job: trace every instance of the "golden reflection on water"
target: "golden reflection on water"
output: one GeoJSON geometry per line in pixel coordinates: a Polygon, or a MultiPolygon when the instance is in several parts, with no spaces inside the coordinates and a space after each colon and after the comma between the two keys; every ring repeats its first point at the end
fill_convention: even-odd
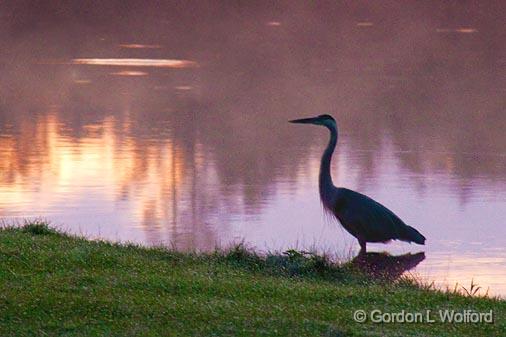
{"type": "Polygon", "coordinates": [[[3,159],[0,163],[0,209],[12,211],[26,209],[26,205],[34,205],[38,209],[62,212],[67,207],[78,204],[84,196],[89,196],[90,190],[99,188],[99,196],[103,202],[119,200],[130,194],[135,194],[135,198],[131,198],[129,205],[132,223],[138,223],[142,226],[150,226],[171,214],[177,213],[177,201],[170,199],[182,196],[174,194],[181,189],[184,174],[187,170],[182,152],[171,140],[160,143],[140,142],[130,138],[118,140],[118,126],[125,132],[130,126],[128,121],[121,124],[111,117],[107,118],[99,124],[85,126],[86,135],[78,140],[62,135],[58,119],[53,115],[49,115],[37,123],[33,132],[33,144],[38,144],[36,157],[19,153],[19,142],[13,137],[0,137],[0,149],[3,159]],[[20,166],[25,160],[30,162],[20,166]],[[25,159],[20,156],[30,156],[25,159]],[[64,197],[63,204],[60,197],[64,197]]]}
{"type": "Polygon", "coordinates": [[[461,28],[453,29],[443,28],[440,28],[436,29],[436,32],[443,33],[460,33],[469,34],[478,32],[477,29],[471,28],[461,28]]]}
{"type": "Polygon", "coordinates": [[[148,74],[147,72],[137,71],[131,71],[126,70],[122,71],[110,73],[111,75],[122,76],[147,76],[148,74]]]}
{"type": "Polygon", "coordinates": [[[160,45],[156,45],[138,44],[121,44],[119,45],[121,48],[132,49],[159,49],[163,47],[160,45]]]}
{"type": "Polygon", "coordinates": [[[91,80],[83,79],[76,79],[75,81],[74,79],[74,83],[79,84],[89,84],[93,82],[91,80]]]}
{"type": "Polygon", "coordinates": [[[165,59],[147,59],[125,58],[80,58],[72,60],[72,64],[81,65],[117,66],[145,67],[175,68],[186,68],[199,66],[196,62],[187,60],[165,59]]]}

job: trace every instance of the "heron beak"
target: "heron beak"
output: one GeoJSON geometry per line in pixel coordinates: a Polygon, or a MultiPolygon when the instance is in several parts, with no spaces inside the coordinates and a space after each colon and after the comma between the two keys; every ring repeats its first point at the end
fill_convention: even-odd
{"type": "Polygon", "coordinates": [[[308,124],[314,124],[316,122],[317,118],[311,117],[313,118],[305,118],[292,120],[288,121],[291,123],[308,124]]]}

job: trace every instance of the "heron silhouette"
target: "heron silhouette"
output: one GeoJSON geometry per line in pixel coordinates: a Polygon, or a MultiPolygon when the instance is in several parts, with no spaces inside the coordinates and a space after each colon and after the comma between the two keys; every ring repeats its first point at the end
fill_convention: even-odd
{"type": "Polygon", "coordinates": [[[386,243],[392,240],[399,240],[424,245],[425,237],[414,228],[405,224],[400,218],[387,208],[371,198],[355,191],[334,186],[330,172],[332,156],[336,146],[338,137],[337,124],[332,116],[325,114],[316,117],[291,120],[290,123],[311,124],[325,126],[330,132],[330,139],[321,159],[321,163],[319,175],[319,188],[320,198],[325,210],[333,214],[345,229],[358,240],[362,252],[366,253],[366,242],[379,242],[386,243]]]}

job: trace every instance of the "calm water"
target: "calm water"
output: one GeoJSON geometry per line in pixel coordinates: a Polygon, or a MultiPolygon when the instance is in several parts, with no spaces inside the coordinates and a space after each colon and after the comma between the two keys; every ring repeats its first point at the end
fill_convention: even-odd
{"type": "Polygon", "coordinates": [[[369,245],[372,251],[387,251],[394,256],[425,251],[406,267],[419,277],[453,287],[457,281],[469,289],[472,280],[495,295],[506,296],[506,53],[503,8],[497,8],[485,13],[474,8],[428,4],[397,9],[385,3],[368,6],[358,3],[342,7],[278,5],[272,8],[215,5],[187,8],[119,8],[103,4],[76,19],[71,12],[9,7],[2,11],[0,69],[0,217],[8,223],[39,216],[66,230],[96,238],[171,246],[184,250],[208,250],[240,242],[264,252],[289,248],[314,249],[349,258],[358,252],[358,243],[335,221],[323,215],[317,191],[318,160],[327,140],[327,131],[315,126],[297,126],[286,123],[288,119],[331,113],[337,120],[341,135],[332,166],[335,184],[354,189],[379,200],[427,237],[426,247],[401,243],[369,245]]]}

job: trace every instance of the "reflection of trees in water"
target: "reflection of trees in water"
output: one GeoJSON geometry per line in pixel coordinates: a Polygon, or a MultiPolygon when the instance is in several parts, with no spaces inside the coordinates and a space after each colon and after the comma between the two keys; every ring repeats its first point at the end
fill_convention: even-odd
{"type": "MultiPolygon", "coordinates": [[[[55,115],[50,114],[36,120],[29,129],[21,127],[18,134],[0,138],[0,153],[9,153],[0,164],[1,204],[14,207],[33,199],[34,195],[40,194],[50,204],[66,193],[68,198],[99,197],[105,204],[112,197],[118,205],[124,202],[128,203],[133,225],[137,222],[146,228],[148,238],[154,243],[173,243],[180,249],[196,247],[213,249],[214,235],[207,223],[207,214],[221,205],[212,184],[196,187],[197,181],[214,182],[208,171],[213,169],[212,163],[197,174],[196,167],[203,166],[195,161],[202,154],[201,150],[190,153],[179,145],[177,139],[144,138],[135,136],[135,128],[130,125],[132,121],[127,118],[122,126],[110,116],[97,123],[87,123],[84,119],[78,137],[67,137],[68,127],[60,122],[55,115]],[[87,195],[87,186],[100,186],[100,194],[87,195]],[[118,141],[118,133],[124,137],[123,141],[118,141]]],[[[207,162],[206,157],[199,160],[207,162]]]]}
{"type": "Polygon", "coordinates": [[[506,137],[502,131],[506,125],[506,120],[502,112],[505,101],[503,93],[504,79],[500,65],[501,52],[492,59],[484,57],[483,40],[473,40],[471,51],[466,49],[471,46],[454,41],[449,48],[431,51],[430,57],[404,71],[405,85],[389,88],[378,100],[378,106],[388,106],[387,113],[377,112],[387,117],[383,124],[390,132],[395,149],[408,152],[398,156],[404,168],[414,173],[447,173],[457,178],[458,187],[464,195],[468,192],[465,188],[475,179],[486,177],[492,187],[499,180],[503,179],[506,166],[506,159],[503,147],[506,142],[506,137]]]}
{"type": "MultiPolygon", "coordinates": [[[[101,135],[105,119],[111,121],[115,155],[129,154],[131,162],[116,187],[116,197],[121,200],[135,199],[137,188],[155,175],[159,177],[158,193],[142,201],[143,217],[146,226],[163,228],[180,222],[197,223],[202,236],[211,235],[207,225],[209,215],[219,209],[229,213],[241,212],[244,205],[257,210],[266,198],[276,192],[276,183],[289,177],[295,178],[301,168],[307,167],[310,145],[324,145],[326,135],[317,129],[299,130],[285,123],[290,118],[329,112],[337,117],[351,167],[358,172],[359,180],[376,176],[378,163],[390,149],[385,148],[385,139],[392,143],[392,151],[404,170],[414,173],[420,187],[427,174],[444,173],[457,178],[458,187],[464,195],[475,179],[481,179],[492,186],[503,179],[506,164],[503,152],[505,119],[503,115],[505,80],[501,65],[504,59],[502,28],[503,5],[495,3],[496,10],[475,12],[437,2],[410,6],[361,3],[313,6],[292,3],[266,8],[259,5],[190,5],[191,11],[183,7],[116,6],[113,2],[97,2],[95,10],[76,17],[74,5],[67,11],[29,9],[28,2],[19,2],[15,9],[17,14],[3,21],[2,36],[5,53],[0,57],[3,74],[1,78],[0,125],[6,137],[0,139],[1,152],[10,155],[0,163],[2,185],[13,185],[17,176],[27,180],[40,180],[44,163],[50,159],[51,146],[47,141],[48,125],[55,127],[58,135],[75,145],[90,137],[90,125],[95,125],[94,136],[101,135]],[[67,65],[36,65],[41,60],[60,61],[88,57],[169,57],[195,60],[202,66],[198,69],[162,70],[147,69],[149,76],[142,78],[119,78],[108,75],[117,68],[72,67],[67,65]],[[161,44],[164,48],[157,50],[121,50],[117,44],[126,42],[161,44]],[[435,29],[463,26],[477,28],[477,34],[438,34],[435,29]],[[45,123],[45,111],[52,111],[56,124],[45,123]],[[172,202],[177,199],[188,207],[178,213],[172,202]],[[359,28],[356,23],[369,20],[374,26],[359,28]],[[174,91],[175,86],[192,86],[190,91],[174,91]],[[272,20],[281,22],[281,26],[274,27],[264,24],[272,20]],[[392,19],[393,6],[401,14],[392,19]],[[91,80],[89,84],[76,83],[82,79],[91,80]]],[[[468,9],[477,5],[468,2],[468,9]]]]}

